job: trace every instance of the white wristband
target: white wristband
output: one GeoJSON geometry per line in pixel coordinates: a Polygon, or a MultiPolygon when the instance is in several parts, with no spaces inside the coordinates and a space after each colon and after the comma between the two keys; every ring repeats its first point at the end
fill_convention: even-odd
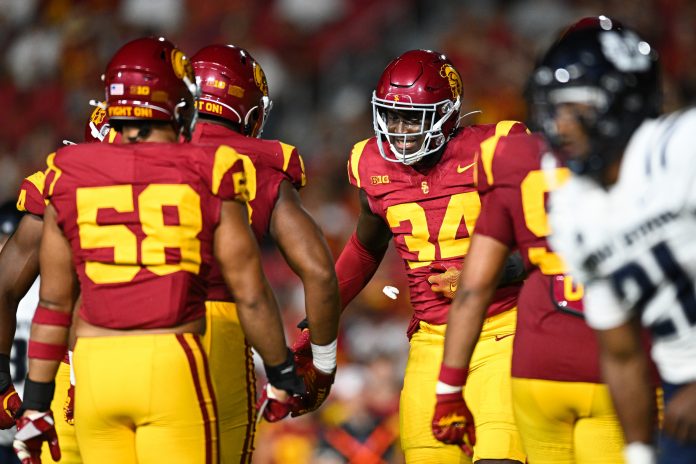
{"type": "Polygon", "coordinates": [[[441,381],[438,381],[436,385],[436,394],[447,394],[459,392],[462,392],[463,388],[460,384],[460,386],[453,386],[448,384],[441,381]]]}
{"type": "Polygon", "coordinates": [[[336,367],[337,351],[337,340],[334,341],[326,345],[316,345],[310,342],[312,353],[314,366],[319,370],[325,373],[330,373],[334,371],[336,367]]]}
{"type": "Polygon", "coordinates": [[[74,386],[75,384],[75,374],[73,366],[73,351],[69,349],[68,354],[69,359],[70,377],[70,384],[74,386]]]}
{"type": "Polygon", "coordinates": [[[653,446],[640,442],[633,442],[625,446],[623,453],[626,460],[627,464],[656,464],[657,461],[656,452],[653,446]]]}

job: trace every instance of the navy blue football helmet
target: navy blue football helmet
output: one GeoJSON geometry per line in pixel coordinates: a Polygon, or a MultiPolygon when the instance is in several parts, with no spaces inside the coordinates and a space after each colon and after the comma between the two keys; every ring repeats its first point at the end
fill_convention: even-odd
{"type": "Polygon", "coordinates": [[[580,121],[590,141],[590,151],[580,156],[567,156],[565,161],[570,169],[579,174],[598,177],[607,165],[620,156],[633,133],[646,118],[656,117],[659,113],[661,100],[658,59],[656,51],[636,33],[606,16],[583,18],[565,30],[538,63],[528,83],[527,94],[531,119],[530,123],[534,129],[543,131],[553,147],[558,148],[559,142],[555,120],[557,105],[571,103],[581,103],[592,107],[592,117],[582,117],[580,121]]]}

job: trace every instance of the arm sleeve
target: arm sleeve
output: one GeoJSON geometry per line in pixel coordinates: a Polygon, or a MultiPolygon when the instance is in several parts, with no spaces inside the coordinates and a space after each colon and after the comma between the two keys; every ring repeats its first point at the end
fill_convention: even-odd
{"type": "Polygon", "coordinates": [[[343,249],[336,263],[335,268],[338,280],[342,309],[344,309],[360,292],[370,280],[378,268],[387,249],[376,253],[369,250],[362,245],[355,232],[349,240],[343,249]]]}

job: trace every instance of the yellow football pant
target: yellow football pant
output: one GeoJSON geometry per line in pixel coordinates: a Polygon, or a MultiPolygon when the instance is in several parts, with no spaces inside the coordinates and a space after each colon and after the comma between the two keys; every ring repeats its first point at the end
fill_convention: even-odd
{"type": "MultiPolygon", "coordinates": [[[[475,419],[477,442],[474,448],[474,462],[481,459],[514,459],[525,463],[525,455],[513,416],[510,386],[510,373],[512,346],[516,324],[516,308],[486,319],[470,364],[470,371],[464,393],[466,401],[475,419]]],[[[431,425],[436,400],[435,389],[443,354],[446,325],[433,325],[421,321],[420,328],[412,337],[400,403],[400,420],[401,442],[407,463],[467,463],[472,461],[456,446],[443,444],[432,436],[431,425]]]]}
{"type": "MultiPolygon", "coordinates": [[[[62,455],[61,460],[61,464],[81,464],[82,460],[77,444],[74,426],[70,425],[65,421],[63,409],[67,399],[67,392],[70,385],[70,367],[68,364],[61,362],[55,378],[55,393],[51,405],[51,409],[54,415],[56,430],[62,455]]],[[[43,463],[53,463],[47,442],[43,444],[41,459],[43,463]]]]}
{"type": "Polygon", "coordinates": [[[512,378],[512,389],[515,417],[530,462],[536,464],[548,464],[576,463],[580,464],[623,463],[622,450],[624,446],[622,431],[606,385],[591,383],[555,381],[536,379],[512,378]]]}
{"type": "Polygon", "coordinates": [[[207,328],[202,342],[209,359],[211,376],[217,401],[218,420],[220,444],[220,464],[244,464],[250,462],[254,448],[255,426],[255,400],[256,396],[254,367],[251,348],[246,340],[237,316],[235,303],[206,301],[206,316],[207,328]]]}
{"type": "Polygon", "coordinates": [[[214,397],[206,357],[198,336],[191,334],[158,334],[105,337],[82,337],[78,339],[74,353],[74,368],[76,376],[75,429],[83,460],[87,464],[218,464],[217,422],[214,397]]]}

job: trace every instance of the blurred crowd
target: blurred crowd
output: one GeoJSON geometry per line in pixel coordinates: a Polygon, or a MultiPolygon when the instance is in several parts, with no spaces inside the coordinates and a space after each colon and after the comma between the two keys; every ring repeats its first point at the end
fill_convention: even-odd
{"type": "MultiPolygon", "coordinates": [[[[12,200],[23,177],[43,168],[45,157],[67,140],[81,141],[90,111],[89,100],[104,98],[100,75],[112,53],[127,40],[144,35],[164,35],[190,54],[210,43],[231,43],[247,48],[265,69],[274,106],[263,136],[296,145],[304,157],[309,181],[302,198],[323,229],[336,256],[353,230],[358,209],[357,194],[348,184],[344,166],[353,144],[372,135],[371,92],[384,67],[394,57],[411,48],[428,48],[445,52],[459,69],[464,83],[464,112],[482,110],[464,119],[464,124],[525,118],[524,84],[538,50],[548,44],[561,26],[585,15],[608,14],[639,30],[663,55],[665,110],[670,111],[696,101],[696,62],[690,52],[696,48],[696,2],[689,0],[379,0],[0,0],[0,155],[0,201],[12,200]]],[[[350,306],[342,321],[338,377],[329,402],[316,414],[260,427],[254,462],[371,463],[399,462],[397,403],[408,346],[405,331],[411,313],[401,263],[391,250],[373,281],[350,306]],[[386,284],[402,290],[396,300],[389,299],[381,291],[386,284]]],[[[270,244],[263,244],[266,272],[284,309],[290,343],[298,333],[294,326],[305,314],[299,282],[270,244]]]]}

